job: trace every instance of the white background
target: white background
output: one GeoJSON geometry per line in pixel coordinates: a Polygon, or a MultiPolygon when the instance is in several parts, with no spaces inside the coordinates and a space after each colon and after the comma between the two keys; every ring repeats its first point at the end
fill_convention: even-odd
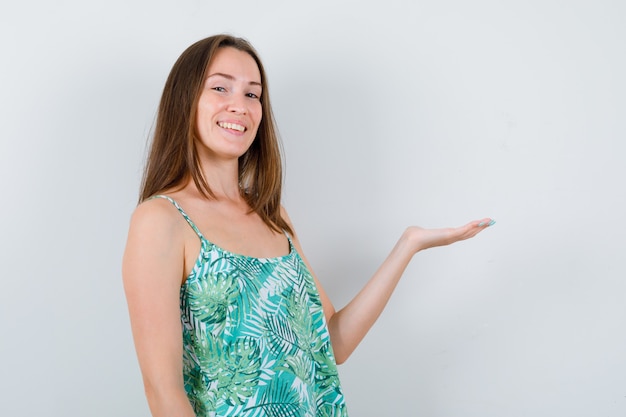
{"type": "Polygon", "coordinates": [[[285,201],[311,263],[337,307],[344,305],[368,279],[408,224],[433,227],[457,225],[491,215],[499,223],[473,240],[416,255],[380,321],[340,371],[351,416],[495,417],[626,416],[626,310],[625,221],[626,3],[617,0],[443,1],[204,1],[47,1],[3,2],[0,8],[0,175],[3,187],[0,208],[0,416],[149,416],[131,337],[120,271],[129,217],[135,205],[147,141],[165,78],[178,55],[195,40],[224,31],[248,38],[258,49],[268,70],[274,108],[287,156],[285,201]]]}

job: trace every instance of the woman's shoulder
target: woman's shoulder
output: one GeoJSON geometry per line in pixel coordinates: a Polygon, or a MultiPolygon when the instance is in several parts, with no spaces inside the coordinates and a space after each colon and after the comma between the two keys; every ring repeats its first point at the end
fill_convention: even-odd
{"type": "Polygon", "coordinates": [[[158,195],[147,199],[137,205],[132,214],[131,219],[131,228],[139,228],[143,233],[154,234],[171,233],[180,228],[180,225],[186,223],[178,210],[176,202],[172,197],[164,195],[158,195]]]}
{"type": "Polygon", "coordinates": [[[139,203],[132,213],[130,223],[123,263],[123,273],[125,282],[132,283],[153,283],[162,278],[167,280],[172,279],[174,283],[179,283],[179,276],[177,272],[183,267],[185,234],[183,227],[184,221],[172,203],[162,198],[152,198],[139,203]]]}

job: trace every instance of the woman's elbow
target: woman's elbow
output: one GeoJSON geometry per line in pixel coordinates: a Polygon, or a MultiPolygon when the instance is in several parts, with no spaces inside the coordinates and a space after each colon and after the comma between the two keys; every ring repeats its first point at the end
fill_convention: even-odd
{"type": "Polygon", "coordinates": [[[349,357],[351,352],[346,352],[341,349],[337,349],[334,353],[335,361],[337,365],[341,365],[346,362],[349,357]]]}
{"type": "Polygon", "coordinates": [[[336,364],[338,365],[342,365],[347,359],[348,358],[339,358],[336,360],[336,364]]]}

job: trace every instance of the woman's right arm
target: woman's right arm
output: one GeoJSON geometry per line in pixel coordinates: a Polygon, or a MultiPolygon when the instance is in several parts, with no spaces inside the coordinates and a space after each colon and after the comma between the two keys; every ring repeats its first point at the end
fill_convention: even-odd
{"type": "Polygon", "coordinates": [[[179,304],[179,294],[184,268],[184,239],[180,221],[184,219],[165,200],[155,199],[140,204],[132,215],[126,247],[123,259],[122,274],[135,346],[143,379],[145,392],[151,412],[154,417],[196,417],[184,390],[182,370],[182,334],[179,304]]]}

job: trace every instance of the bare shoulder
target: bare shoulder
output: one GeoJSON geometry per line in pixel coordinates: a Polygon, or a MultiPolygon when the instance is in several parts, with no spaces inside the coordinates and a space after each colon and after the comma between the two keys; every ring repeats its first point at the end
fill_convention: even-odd
{"type": "MultiPolygon", "coordinates": [[[[167,288],[173,294],[180,287],[184,265],[185,239],[184,233],[185,221],[171,202],[160,198],[145,201],[138,205],[132,214],[122,265],[122,275],[128,297],[133,300],[141,299],[147,295],[148,288],[157,292],[167,288]]],[[[158,299],[157,293],[151,293],[153,299],[158,299]]]]}
{"type": "Polygon", "coordinates": [[[154,198],[140,203],[135,209],[131,217],[131,228],[134,226],[141,228],[151,229],[155,231],[161,230],[161,231],[169,229],[179,224],[182,217],[178,211],[171,202],[163,198],[154,198]]]}
{"type": "Polygon", "coordinates": [[[137,206],[131,216],[126,251],[127,255],[138,255],[142,258],[149,254],[161,257],[168,254],[180,256],[183,251],[185,220],[170,201],[160,198],[156,198],[142,202],[137,206]]]}

